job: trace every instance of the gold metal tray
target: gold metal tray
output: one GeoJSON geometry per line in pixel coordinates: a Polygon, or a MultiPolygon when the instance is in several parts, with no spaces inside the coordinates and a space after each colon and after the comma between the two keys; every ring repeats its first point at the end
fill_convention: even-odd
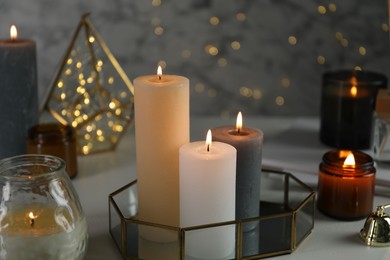
{"type": "Polygon", "coordinates": [[[235,227],[235,245],[228,259],[258,259],[278,255],[292,253],[311,232],[314,226],[315,192],[310,188],[290,173],[264,169],[261,174],[260,215],[254,218],[237,220],[194,227],[181,228],[150,223],[138,218],[137,184],[135,180],[109,195],[109,231],[119,250],[124,259],[194,259],[186,254],[190,249],[186,243],[186,236],[194,231],[200,232],[218,228],[235,227]],[[150,241],[140,236],[139,231],[146,228],[157,234],[164,232],[170,232],[175,238],[168,243],[161,243],[150,241]]]}

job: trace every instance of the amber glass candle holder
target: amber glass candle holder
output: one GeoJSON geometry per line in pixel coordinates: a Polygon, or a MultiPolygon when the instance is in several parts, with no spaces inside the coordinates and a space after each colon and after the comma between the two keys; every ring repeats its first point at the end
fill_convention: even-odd
{"type": "Polygon", "coordinates": [[[27,144],[27,152],[31,154],[44,154],[56,156],[64,160],[65,161],[68,175],[72,178],[76,176],[78,171],[77,166],[77,152],[75,135],[73,129],[68,125],[64,125],[56,123],[46,123],[44,124],[37,125],[29,129],[27,144]]]}
{"type": "Polygon", "coordinates": [[[317,206],[320,211],[327,215],[338,219],[349,220],[353,220],[365,218],[372,212],[376,170],[373,164],[373,159],[368,155],[362,152],[356,151],[351,151],[337,150],[327,152],[323,157],[322,162],[319,168],[318,195],[317,206]],[[354,164],[347,162],[347,156],[352,153],[355,161],[354,164]]]}
{"type": "Polygon", "coordinates": [[[374,109],[375,107],[375,101],[378,90],[387,86],[387,78],[383,75],[371,72],[341,70],[325,73],[323,76],[323,80],[321,100],[321,117],[320,138],[323,143],[332,147],[343,149],[366,149],[370,148],[371,142],[371,135],[374,109]]]}

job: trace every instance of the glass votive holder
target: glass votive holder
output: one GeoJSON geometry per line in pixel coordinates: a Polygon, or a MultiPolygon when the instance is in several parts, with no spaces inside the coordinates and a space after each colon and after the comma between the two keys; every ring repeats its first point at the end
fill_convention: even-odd
{"type": "Polygon", "coordinates": [[[347,70],[336,71],[328,72],[323,75],[323,80],[321,100],[321,114],[320,139],[324,144],[341,149],[369,149],[371,144],[371,136],[376,96],[380,88],[386,88],[387,84],[387,79],[384,75],[372,72],[347,70]]]}
{"type": "Polygon", "coordinates": [[[64,161],[54,156],[44,155],[22,155],[4,159],[0,161],[0,211],[0,239],[1,243],[0,252],[1,259],[48,259],[65,260],[72,259],[79,260],[83,259],[86,249],[88,237],[86,220],[76,192],[73,187],[69,177],[65,171],[64,161]]]}
{"type": "Polygon", "coordinates": [[[47,123],[43,124],[36,125],[29,129],[27,143],[27,153],[32,154],[46,154],[56,156],[64,160],[66,164],[66,170],[70,177],[72,178],[76,176],[78,171],[77,166],[77,151],[75,135],[72,127],[68,125],[64,125],[57,123],[47,123]]]}
{"type": "Polygon", "coordinates": [[[322,158],[322,162],[319,167],[318,194],[317,206],[320,211],[331,217],[344,220],[353,220],[365,218],[372,212],[376,170],[373,163],[373,159],[368,155],[359,151],[336,150],[327,152],[322,158]]]}

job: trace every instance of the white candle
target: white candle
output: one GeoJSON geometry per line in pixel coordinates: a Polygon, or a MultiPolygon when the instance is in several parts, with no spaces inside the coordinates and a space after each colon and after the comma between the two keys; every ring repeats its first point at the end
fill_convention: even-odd
{"type": "Polygon", "coordinates": [[[79,260],[83,259],[87,242],[87,224],[85,218],[75,223],[69,222],[70,216],[53,208],[42,208],[37,214],[27,210],[12,211],[8,213],[1,220],[0,241],[0,259],[14,260],[25,259],[56,259],[60,260],[75,259],[79,260]]]}
{"type": "MultiPolygon", "coordinates": [[[[184,145],[180,148],[180,227],[186,227],[235,220],[235,192],[236,170],[236,149],[231,145],[219,142],[213,142],[211,145],[211,133],[209,129],[208,142],[195,142],[184,145]]],[[[186,235],[185,251],[187,255],[198,258],[205,259],[225,259],[233,253],[235,240],[235,226],[229,226],[227,227],[210,229],[199,231],[192,231],[186,235]]]]}
{"type": "Polygon", "coordinates": [[[179,226],[179,150],[180,146],[189,142],[189,80],[184,77],[173,75],[150,75],[136,78],[134,81],[135,95],[135,124],[138,189],[139,213],[140,220],[173,226],[179,226]]]}

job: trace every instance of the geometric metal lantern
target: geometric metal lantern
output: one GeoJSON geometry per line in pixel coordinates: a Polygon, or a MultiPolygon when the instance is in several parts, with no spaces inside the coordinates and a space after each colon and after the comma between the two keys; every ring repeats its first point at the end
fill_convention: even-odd
{"type": "Polygon", "coordinates": [[[41,111],[46,110],[51,113],[56,120],[65,125],[71,125],[76,133],[77,147],[78,153],[85,155],[114,149],[133,119],[134,88],[124,71],[88,19],[88,14],[84,14],[75,32],[61,64],[55,76],[41,111]]]}

